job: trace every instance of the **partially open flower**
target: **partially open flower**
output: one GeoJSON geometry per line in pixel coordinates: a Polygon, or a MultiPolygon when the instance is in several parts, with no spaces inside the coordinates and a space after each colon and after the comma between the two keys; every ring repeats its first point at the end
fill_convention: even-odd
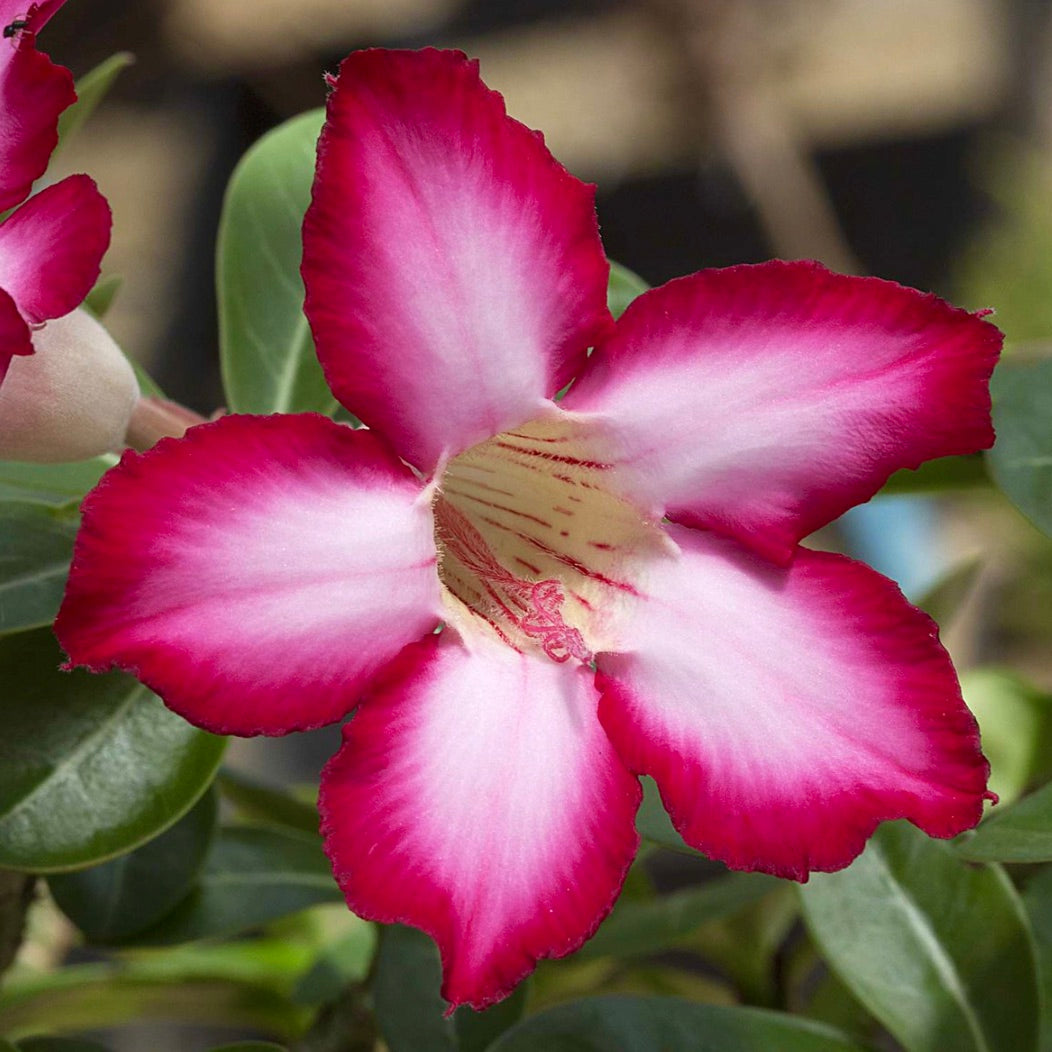
{"type": "MultiPolygon", "coordinates": [[[[14,357],[32,355],[39,344],[32,334],[42,323],[65,315],[82,302],[98,277],[100,262],[110,240],[111,215],[107,203],[88,175],[73,175],[40,191],[14,211],[0,226],[0,385],[14,357]]],[[[21,0],[0,0],[0,165],[0,211],[18,205],[45,170],[56,144],[58,115],[76,100],[71,73],[36,49],[36,34],[65,0],[46,0],[26,6],[21,0]]]]}
{"type": "Polygon", "coordinates": [[[58,462],[82,459],[122,448],[128,424],[139,397],[138,384],[131,366],[106,329],[83,308],[53,320],[33,335],[37,353],[14,360],[0,389],[0,459],[42,462],[58,462]]]}

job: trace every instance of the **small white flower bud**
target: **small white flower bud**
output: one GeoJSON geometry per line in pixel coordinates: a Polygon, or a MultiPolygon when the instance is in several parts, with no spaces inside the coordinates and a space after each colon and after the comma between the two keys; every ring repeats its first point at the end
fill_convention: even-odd
{"type": "Polygon", "coordinates": [[[122,448],[128,424],[140,394],[134,371],[106,329],[84,309],[78,309],[60,318],[51,320],[33,334],[34,355],[14,358],[0,387],[0,459],[45,462],[77,461],[122,448]]]}

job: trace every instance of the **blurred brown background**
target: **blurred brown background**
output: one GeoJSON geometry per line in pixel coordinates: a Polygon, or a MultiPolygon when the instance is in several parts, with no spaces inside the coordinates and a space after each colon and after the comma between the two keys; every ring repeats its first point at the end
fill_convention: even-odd
{"type": "Polygon", "coordinates": [[[70,0],[44,33],[40,45],[79,75],[119,48],[138,56],[103,109],[61,164],[95,174],[115,208],[115,238],[105,269],[126,279],[110,323],[126,350],[151,364],[170,393],[205,411],[219,403],[210,259],[223,186],[240,153],[269,126],[324,101],[322,77],[349,49],[366,46],[454,45],[481,59],[484,79],[506,95],[511,113],[544,131],[555,154],[576,174],[599,185],[599,210],[608,252],[653,282],[708,266],[780,256],[815,256],[838,268],[864,270],[925,287],[946,288],[956,256],[989,204],[972,176],[992,135],[1034,131],[1033,111],[1045,98],[1046,5],[998,0],[136,0],[70,0]]]}

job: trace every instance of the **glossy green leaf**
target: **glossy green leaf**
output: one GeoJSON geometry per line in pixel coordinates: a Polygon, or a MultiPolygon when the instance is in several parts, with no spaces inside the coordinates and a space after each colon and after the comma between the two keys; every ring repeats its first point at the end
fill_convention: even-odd
{"type": "Polygon", "coordinates": [[[994,424],[998,439],[987,455],[992,474],[997,484],[1027,518],[1047,534],[1052,535],[1052,360],[1021,362],[1005,360],[995,370],[991,386],[994,424]]]}
{"type": "Polygon", "coordinates": [[[315,148],[323,118],[322,110],[314,110],[284,123],[259,140],[243,157],[228,186],[220,224],[217,251],[217,288],[222,372],[228,407],[233,411],[259,413],[313,411],[332,413],[338,405],[325,383],[302,308],[304,291],[299,272],[301,256],[301,224],[309,201],[315,161],[315,148]]]}
{"type": "Polygon", "coordinates": [[[601,996],[563,1004],[528,1018],[491,1046],[490,1052],[629,1052],[823,1052],[858,1052],[858,1047],[841,1034],[826,1026],[796,1017],[760,1009],[694,1003],[675,997],[601,996]]]}
{"type": "Polygon", "coordinates": [[[1052,698],[1011,671],[994,667],[981,667],[968,670],[961,677],[964,699],[976,717],[982,733],[982,746],[991,766],[990,789],[999,795],[1002,808],[1019,797],[1028,786],[1052,774],[1052,698]]]}
{"type": "Polygon", "coordinates": [[[177,822],[162,834],[134,851],[96,867],[73,873],[55,875],[49,879],[49,887],[58,905],[92,942],[103,942],[125,938],[161,920],[188,892],[203,864],[214,830],[217,814],[216,795],[209,791],[177,822]]]}
{"type": "Polygon", "coordinates": [[[130,850],[166,829],[191,807],[211,782],[226,741],[192,727],[138,682],[120,673],[59,672],[63,656],[48,628],[0,638],[0,680],[5,730],[0,742],[0,867],[48,873],[93,865],[130,850]]]}
{"type": "Polygon", "coordinates": [[[117,52],[76,81],[77,101],[60,115],[58,125],[59,147],[67,145],[90,117],[109,91],[120,73],[136,60],[130,52],[117,52]]]}
{"type": "Polygon", "coordinates": [[[1052,783],[1005,809],[992,812],[977,829],[976,833],[958,844],[959,853],[966,858],[977,861],[992,861],[1018,863],[1030,863],[1052,861],[1052,783]]]}
{"type": "Polygon", "coordinates": [[[11,461],[0,461],[0,499],[29,501],[59,506],[79,501],[98,481],[102,474],[118,461],[115,455],[105,455],[83,461],[55,464],[35,464],[11,461]]]}
{"type": "Polygon", "coordinates": [[[0,636],[50,624],[54,619],[63,596],[79,520],[75,511],[32,502],[2,501],[0,505],[0,636]]]}
{"type": "Polygon", "coordinates": [[[948,843],[932,840],[905,822],[884,825],[851,867],[836,874],[816,874],[800,890],[806,924],[830,967],[909,1052],[1033,1052],[1037,1046],[1039,1005],[1034,948],[1024,909],[1011,883],[999,867],[971,865],[960,859],[948,843]]]}
{"type": "Polygon", "coordinates": [[[761,874],[734,873],[650,900],[619,900],[594,937],[577,952],[577,960],[609,955],[624,956],[659,953],[711,920],[727,916],[758,901],[784,883],[776,878],[761,874]]]}
{"type": "Polygon", "coordinates": [[[697,857],[703,857],[700,852],[686,845],[674,827],[663,805],[658,788],[650,777],[641,778],[643,789],[643,799],[636,820],[637,831],[641,837],[657,845],[697,857]]]}
{"type": "Polygon", "coordinates": [[[615,318],[620,317],[634,298],[648,290],[650,286],[640,277],[632,271],[618,263],[610,260],[610,272],[608,284],[607,299],[608,308],[615,318]]]}
{"type": "Polygon", "coordinates": [[[276,789],[239,771],[226,767],[220,773],[218,780],[219,788],[224,797],[232,803],[242,817],[260,823],[281,825],[307,833],[317,835],[319,831],[319,818],[316,805],[276,789]]]}
{"type": "Polygon", "coordinates": [[[902,469],[891,476],[880,492],[889,494],[936,493],[989,488],[991,481],[981,454],[945,457],[927,461],[917,469],[902,469]]]}
{"type": "Polygon", "coordinates": [[[235,826],[220,829],[212,842],[199,878],[190,893],[159,923],[127,940],[131,945],[165,945],[240,933],[320,903],[343,901],[318,838],[267,827],[235,826]]]}
{"type": "Polygon", "coordinates": [[[456,1052],[458,1045],[454,1021],[444,1016],[447,1006],[440,994],[441,968],[438,951],[433,940],[418,930],[400,925],[390,925],[382,930],[372,985],[377,1024],[390,1052],[417,1052],[426,1048],[430,1052],[456,1052]]]}

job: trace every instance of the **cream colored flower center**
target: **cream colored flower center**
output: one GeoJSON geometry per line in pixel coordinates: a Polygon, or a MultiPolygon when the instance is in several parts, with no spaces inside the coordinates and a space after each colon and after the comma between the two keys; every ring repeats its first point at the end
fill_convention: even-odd
{"type": "Polygon", "coordinates": [[[638,510],[606,488],[609,467],[597,458],[578,421],[565,413],[500,434],[470,449],[450,462],[435,497],[434,508],[440,574],[453,624],[490,632],[520,651],[540,651],[555,661],[590,661],[594,652],[608,648],[620,614],[635,593],[641,563],[663,546],[663,535],[655,524],[647,523],[638,510]]]}

